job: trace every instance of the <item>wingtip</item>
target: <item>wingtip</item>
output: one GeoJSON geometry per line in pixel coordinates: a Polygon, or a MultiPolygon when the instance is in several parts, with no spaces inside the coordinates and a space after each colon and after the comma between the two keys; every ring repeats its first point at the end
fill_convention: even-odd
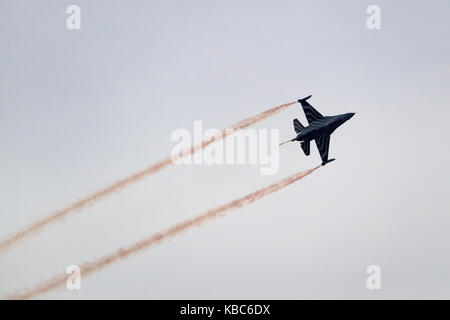
{"type": "Polygon", "coordinates": [[[299,103],[301,103],[307,100],[313,96],[311,95],[310,95],[306,97],[298,100],[299,103]]]}
{"type": "Polygon", "coordinates": [[[324,166],[329,163],[337,159],[332,158],[334,159],[330,159],[325,162],[322,162],[322,166],[324,166]]]}

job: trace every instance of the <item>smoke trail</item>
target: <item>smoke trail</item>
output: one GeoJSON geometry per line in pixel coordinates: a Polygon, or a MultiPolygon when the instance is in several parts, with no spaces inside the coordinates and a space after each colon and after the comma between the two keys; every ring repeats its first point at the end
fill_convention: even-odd
{"type": "MultiPolygon", "coordinates": [[[[159,243],[166,239],[173,237],[195,226],[199,226],[203,223],[223,215],[228,211],[242,207],[279,190],[307,176],[320,167],[318,166],[309,170],[297,173],[266,187],[218,207],[208,210],[207,212],[177,224],[165,230],[152,235],[127,247],[119,249],[94,261],[85,263],[79,267],[84,277],[98,271],[119,260],[124,259],[133,254],[135,254],[148,247],[159,243]]],[[[9,299],[29,299],[55,289],[62,286],[66,283],[67,274],[60,274],[22,293],[17,293],[10,296],[9,299]]]]}
{"type": "Polygon", "coordinates": [[[146,168],[118,181],[103,189],[99,190],[72,204],[43,218],[5,239],[0,242],[0,252],[6,249],[27,236],[36,233],[48,225],[57,221],[67,216],[72,213],[79,211],[88,206],[93,204],[101,199],[121,190],[127,186],[137,182],[147,176],[155,174],[173,163],[173,160],[177,160],[191,155],[206,147],[214,142],[224,139],[235,131],[244,129],[281,111],[296,103],[295,101],[272,108],[254,116],[240,121],[227,130],[227,129],[222,130],[222,135],[218,137],[212,137],[196,145],[174,157],[174,159],[168,157],[146,168]]]}

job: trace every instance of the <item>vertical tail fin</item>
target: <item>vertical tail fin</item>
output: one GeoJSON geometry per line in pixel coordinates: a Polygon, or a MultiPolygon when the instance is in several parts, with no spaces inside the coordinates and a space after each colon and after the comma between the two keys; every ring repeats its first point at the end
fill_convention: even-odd
{"type": "Polygon", "coordinates": [[[305,127],[300,123],[298,119],[294,119],[293,122],[294,127],[295,131],[297,134],[301,132],[305,127]]]}

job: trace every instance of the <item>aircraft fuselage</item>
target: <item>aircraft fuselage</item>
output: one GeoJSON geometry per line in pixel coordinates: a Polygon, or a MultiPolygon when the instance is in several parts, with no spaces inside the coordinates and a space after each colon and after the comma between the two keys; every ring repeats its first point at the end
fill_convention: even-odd
{"type": "Polygon", "coordinates": [[[333,133],[337,128],[352,117],[355,113],[348,113],[334,116],[326,116],[313,122],[298,134],[294,140],[299,141],[309,141],[313,140],[317,137],[322,135],[325,131],[328,135],[329,134],[333,133]]]}

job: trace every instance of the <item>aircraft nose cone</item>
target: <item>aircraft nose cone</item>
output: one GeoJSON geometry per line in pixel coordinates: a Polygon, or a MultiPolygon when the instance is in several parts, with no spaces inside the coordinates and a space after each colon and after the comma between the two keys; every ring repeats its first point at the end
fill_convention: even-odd
{"type": "Polygon", "coordinates": [[[356,114],[354,113],[348,113],[347,116],[347,120],[348,120],[354,116],[356,114]]]}

